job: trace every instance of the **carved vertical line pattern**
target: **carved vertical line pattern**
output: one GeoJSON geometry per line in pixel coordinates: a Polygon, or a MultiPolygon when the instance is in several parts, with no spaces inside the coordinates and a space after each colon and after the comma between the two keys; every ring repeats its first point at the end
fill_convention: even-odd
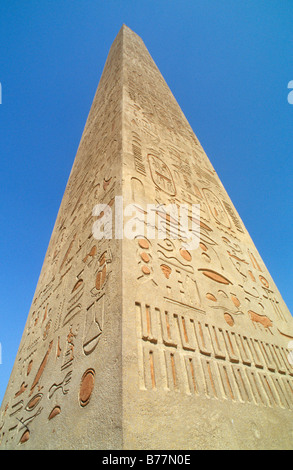
{"type": "Polygon", "coordinates": [[[268,400],[269,406],[273,407],[275,404],[275,398],[273,394],[272,389],[268,381],[268,377],[264,374],[261,374],[260,377],[263,384],[263,387],[266,393],[268,400]]]}
{"type": "Polygon", "coordinates": [[[251,365],[251,360],[247,351],[247,348],[249,352],[250,350],[248,344],[248,340],[246,336],[244,336],[242,337],[239,333],[238,336],[238,340],[239,340],[238,344],[240,351],[241,358],[244,365],[252,366],[251,365]],[[240,343],[240,347],[239,345],[240,343]]]}
{"type": "Polygon", "coordinates": [[[153,351],[149,351],[149,360],[150,366],[151,378],[152,388],[154,389],[156,388],[155,373],[154,366],[153,351]]]}
{"type": "Polygon", "coordinates": [[[289,402],[290,409],[292,409],[293,407],[293,394],[292,381],[290,384],[290,380],[286,379],[286,381],[284,378],[284,387],[287,393],[287,395],[289,402]]]}
{"type": "Polygon", "coordinates": [[[212,326],[212,333],[209,327],[208,330],[210,334],[211,341],[214,351],[215,357],[221,359],[225,359],[226,357],[225,352],[223,351],[221,346],[220,343],[219,337],[222,336],[222,342],[223,340],[223,339],[222,329],[219,329],[219,335],[218,337],[218,335],[214,326],[212,326]]]}
{"type": "Polygon", "coordinates": [[[167,334],[168,340],[171,340],[170,326],[168,317],[168,313],[169,312],[165,311],[165,319],[167,334]]]}
{"type": "Polygon", "coordinates": [[[268,369],[269,370],[273,372],[275,371],[275,368],[273,364],[272,363],[271,358],[269,358],[269,355],[268,350],[263,342],[264,341],[260,341],[262,351],[265,362],[268,369]]]}
{"type": "Polygon", "coordinates": [[[185,319],[182,315],[182,321],[184,336],[186,343],[188,343],[189,342],[187,334],[185,322],[185,319]]]}
{"type": "MultiPolygon", "coordinates": [[[[284,368],[286,350],[255,338],[248,338],[238,333],[197,321],[188,314],[180,314],[146,304],[142,306],[136,301],[137,319],[142,321],[141,339],[143,343],[144,357],[141,370],[145,372],[139,376],[145,376],[145,387],[139,389],[157,390],[161,389],[170,391],[179,390],[188,394],[198,394],[204,392],[208,398],[226,399],[270,407],[282,406],[291,409],[293,398],[292,387],[286,378],[279,377],[277,381],[274,375],[281,372],[281,360],[284,368]],[[202,376],[201,381],[197,381],[198,373],[202,376]],[[278,361],[278,368],[272,361],[278,361]],[[172,339],[176,335],[176,342],[172,339]],[[203,390],[200,385],[205,385],[203,390]],[[259,370],[266,368],[263,372],[259,370]]],[[[283,373],[288,376],[290,372],[289,367],[283,373]]]]}
{"type": "Polygon", "coordinates": [[[217,394],[214,381],[213,376],[211,370],[210,362],[208,361],[207,360],[207,365],[209,377],[212,387],[213,392],[215,397],[217,397],[217,394]]]}
{"type": "Polygon", "coordinates": [[[174,355],[172,352],[170,355],[171,360],[172,374],[174,386],[174,388],[177,388],[176,373],[175,364],[174,355]]]}
{"type": "Polygon", "coordinates": [[[278,377],[273,377],[273,382],[275,386],[280,403],[280,405],[282,408],[286,408],[285,402],[288,405],[286,406],[290,408],[287,400],[285,396],[281,385],[278,377]]]}
{"type": "Polygon", "coordinates": [[[147,336],[150,337],[151,333],[151,325],[150,310],[150,306],[146,305],[145,307],[146,315],[146,322],[147,332],[147,336]]]}
{"type": "Polygon", "coordinates": [[[228,388],[231,399],[233,400],[235,399],[231,386],[227,371],[226,366],[223,367],[223,368],[225,376],[226,381],[228,388]]]}
{"type": "Polygon", "coordinates": [[[191,374],[192,382],[194,390],[194,392],[197,392],[197,388],[195,378],[195,374],[193,362],[192,358],[188,358],[190,359],[188,360],[191,374]]]}
{"type": "Polygon", "coordinates": [[[255,391],[257,392],[255,395],[256,400],[258,403],[258,401],[264,405],[266,405],[266,402],[265,402],[262,394],[260,390],[259,384],[257,382],[257,376],[255,372],[251,372],[251,375],[254,387],[255,387],[255,391]]]}
{"type": "Polygon", "coordinates": [[[235,366],[232,366],[232,372],[234,376],[235,382],[238,389],[241,400],[241,401],[246,402],[247,400],[251,403],[251,398],[250,396],[242,374],[242,372],[240,368],[235,366]]]}

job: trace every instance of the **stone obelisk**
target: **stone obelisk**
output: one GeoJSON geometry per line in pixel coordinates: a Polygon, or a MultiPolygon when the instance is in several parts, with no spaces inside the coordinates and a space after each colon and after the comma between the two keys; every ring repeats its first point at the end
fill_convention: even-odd
{"type": "Polygon", "coordinates": [[[123,25],[111,48],[84,130],[56,221],[0,414],[0,448],[9,449],[293,449],[293,373],[291,353],[293,334],[292,318],[275,284],[215,171],[141,39],[127,27],[123,25]],[[187,207],[187,220],[199,235],[197,247],[189,249],[181,226],[179,233],[175,212],[167,213],[165,207],[187,207]],[[125,235],[124,227],[134,223],[142,230],[131,237],[125,235]],[[165,228],[165,236],[152,236],[158,227],[165,228]],[[193,215],[192,206],[200,207],[200,216],[193,215]],[[125,210],[130,207],[134,208],[135,217],[125,210]],[[97,238],[95,230],[105,234],[97,238]],[[151,222],[149,204],[153,209],[151,222]]]}

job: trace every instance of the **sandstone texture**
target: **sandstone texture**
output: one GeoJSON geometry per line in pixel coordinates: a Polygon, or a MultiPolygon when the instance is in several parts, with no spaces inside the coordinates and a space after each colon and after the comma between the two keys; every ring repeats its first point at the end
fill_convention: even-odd
{"type": "MultiPolygon", "coordinates": [[[[290,358],[293,336],[292,317],[234,206],[203,149],[141,39],[124,25],[111,47],[84,130],[52,234],[15,363],[0,412],[0,449],[293,449],[293,369],[290,358]],[[175,237],[177,218],[163,211],[167,205],[188,207],[188,220],[200,236],[197,249],[187,249],[184,232],[175,237]],[[131,239],[120,233],[117,200],[136,208],[135,220],[142,230],[131,239]],[[110,208],[113,216],[112,237],[94,238],[93,225],[106,214],[92,211],[97,204],[110,208]],[[164,237],[150,237],[147,229],[160,227],[167,229],[164,237]],[[147,204],[156,204],[152,228],[147,215],[147,204]],[[192,214],[192,204],[201,207],[199,216],[192,214]]],[[[128,213],[124,223],[133,221],[128,213]]]]}

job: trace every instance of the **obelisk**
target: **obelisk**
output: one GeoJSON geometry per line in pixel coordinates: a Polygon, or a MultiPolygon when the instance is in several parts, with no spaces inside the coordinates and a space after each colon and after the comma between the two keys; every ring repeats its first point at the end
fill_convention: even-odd
{"type": "Polygon", "coordinates": [[[293,320],[274,282],[212,165],[141,39],[124,25],[112,45],[84,130],[53,231],[14,366],[1,409],[0,435],[1,449],[293,449],[293,320]],[[198,235],[196,246],[187,244],[188,234],[198,235]],[[178,224],[180,212],[186,210],[185,226],[178,224]]]}

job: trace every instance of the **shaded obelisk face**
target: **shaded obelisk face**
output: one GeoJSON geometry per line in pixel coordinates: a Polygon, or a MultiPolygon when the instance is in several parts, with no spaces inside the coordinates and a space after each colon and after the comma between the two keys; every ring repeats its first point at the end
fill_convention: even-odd
{"type": "Polygon", "coordinates": [[[140,210],[141,233],[132,240],[123,239],[123,349],[124,445],[129,448],[252,448],[291,447],[292,425],[291,417],[293,402],[292,367],[288,359],[290,339],[293,335],[292,319],[270,275],[220,180],[140,38],[127,29],[124,38],[124,72],[123,159],[124,205],[134,203],[140,210]],[[178,231],[176,211],[168,212],[167,207],[179,210],[185,203],[187,207],[188,229],[198,236],[197,245],[187,247],[183,229],[178,231]],[[150,203],[157,204],[152,221],[146,215],[150,203]],[[166,231],[163,237],[158,236],[160,224],[166,231]],[[200,210],[193,214],[191,209],[197,204],[200,210]],[[288,433],[280,435],[283,424],[288,433]]]}
{"type": "Polygon", "coordinates": [[[232,449],[292,448],[293,373],[291,356],[293,337],[292,319],[270,275],[220,180],[168,87],[140,38],[124,25],[112,46],[86,124],[59,211],[19,349],[1,409],[0,422],[1,448],[46,449],[232,449]]]}

